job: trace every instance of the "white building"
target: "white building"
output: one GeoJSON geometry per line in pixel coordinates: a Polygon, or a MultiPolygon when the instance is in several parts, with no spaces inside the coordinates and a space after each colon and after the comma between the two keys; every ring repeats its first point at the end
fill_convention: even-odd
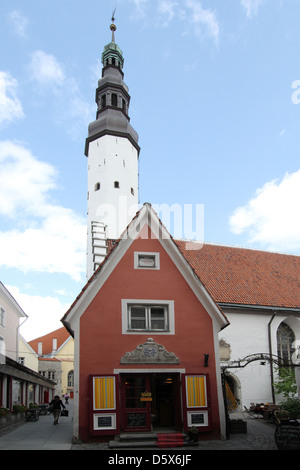
{"type": "Polygon", "coordinates": [[[0,345],[1,349],[0,364],[0,405],[12,411],[14,404],[23,404],[28,407],[31,402],[40,403],[44,403],[44,396],[52,397],[55,386],[55,382],[42,377],[37,371],[37,369],[33,370],[29,367],[35,366],[33,354],[28,361],[28,356],[31,352],[29,346],[25,344],[25,340],[21,339],[21,346],[19,346],[19,330],[21,325],[28,317],[4,285],[0,281],[0,345]]]}
{"type": "Polygon", "coordinates": [[[275,395],[273,383],[276,378],[278,365],[288,365],[295,366],[298,389],[300,389],[297,354],[300,343],[300,257],[276,253],[218,245],[206,244],[199,250],[186,249],[185,241],[177,241],[178,245],[194,271],[228,319],[231,324],[219,333],[221,366],[225,372],[227,381],[237,401],[243,407],[255,403],[277,402],[279,398],[275,395]]]}

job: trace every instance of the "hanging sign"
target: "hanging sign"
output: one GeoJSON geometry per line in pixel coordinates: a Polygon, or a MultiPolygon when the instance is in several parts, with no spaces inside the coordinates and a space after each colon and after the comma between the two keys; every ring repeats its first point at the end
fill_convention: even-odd
{"type": "Polygon", "coordinates": [[[142,392],[141,394],[140,401],[152,401],[152,396],[151,392],[142,392]]]}

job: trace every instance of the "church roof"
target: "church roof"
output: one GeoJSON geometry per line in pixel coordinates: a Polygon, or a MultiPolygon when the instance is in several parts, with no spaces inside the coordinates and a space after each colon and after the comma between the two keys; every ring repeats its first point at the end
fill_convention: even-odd
{"type": "Polygon", "coordinates": [[[219,245],[205,244],[199,249],[190,249],[191,245],[183,241],[174,240],[179,249],[210,294],[215,302],[219,304],[232,304],[273,307],[292,309],[300,309],[300,256],[291,255],[219,245]]]}

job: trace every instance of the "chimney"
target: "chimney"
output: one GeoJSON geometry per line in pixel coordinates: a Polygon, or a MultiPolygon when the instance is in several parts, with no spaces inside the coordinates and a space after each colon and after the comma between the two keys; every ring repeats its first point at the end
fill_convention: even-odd
{"type": "Polygon", "coordinates": [[[38,342],[38,356],[42,356],[42,342],[38,342]]]}
{"type": "Polygon", "coordinates": [[[52,342],[52,353],[54,353],[57,349],[57,340],[55,337],[52,342]]]}

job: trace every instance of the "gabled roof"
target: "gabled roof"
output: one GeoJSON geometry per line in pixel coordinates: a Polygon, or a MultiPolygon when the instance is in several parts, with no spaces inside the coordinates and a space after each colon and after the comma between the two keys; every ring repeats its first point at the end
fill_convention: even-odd
{"type": "Polygon", "coordinates": [[[223,304],[232,304],[273,307],[292,309],[300,309],[300,256],[290,255],[218,245],[205,244],[199,249],[187,249],[187,242],[176,240],[176,244],[196,274],[209,292],[216,303],[223,304]]]}
{"type": "Polygon", "coordinates": [[[194,292],[209,314],[217,320],[221,328],[226,327],[229,323],[224,313],[219,306],[215,303],[210,294],[200,279],[195,273],[175,242],[149,203],[145,203],[132,220],[118,240],[111,243],[109,252],[102,263],[88,281],[82,290],[61,320],[65,327],[72,335],[74,334],[71,326],[72,318],[77,315],[81,315],[88,304],[97,293],[119,261],[131,244],[136,238],[145,225],[148,225],[182,274],[194,292]]]}
{"type": "Polygon", "coordinates": [[[53,339],[57,340],[57,350],[61,347],[70,336],[70,335],[67,330],[63,327],[62,327],[45,335],[40,337],[33,340],[28,343],[32,348],[34,351],[38,352],[38,343],[42,342],[42,355],[51,354],[53,349],[53,339]]]}
{"type": "Polygon", "coordinates": [[[3,284],[4,283],[0,282],[0,299],[2,296],[5,300],[19,317],[27,317],[28,319],[28,315],[24,312],[20,306],[11,294],[3,284]]]}

